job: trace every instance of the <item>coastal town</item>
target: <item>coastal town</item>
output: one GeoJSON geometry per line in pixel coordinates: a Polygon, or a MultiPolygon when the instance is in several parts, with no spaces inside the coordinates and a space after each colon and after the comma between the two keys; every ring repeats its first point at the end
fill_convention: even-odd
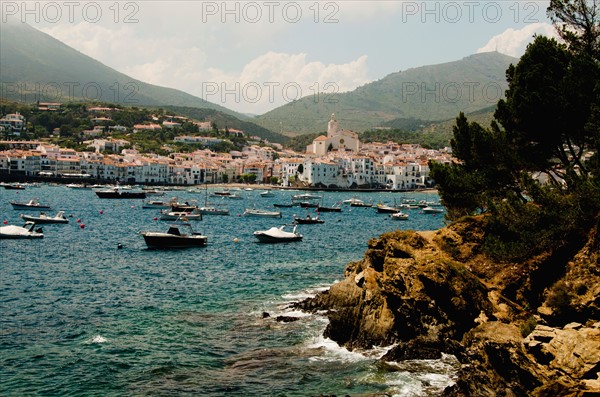
{"type": "MultiPolygon", "coordinates": [[[[217,137],[208,133],[215,128],[210,120],[196,121],[183,116],[169,115],[152,115],[149,120],[129,126],[115,124],[112,116],[121,109],[95,106],[87,108],[89,123],[94,127],[78,131],[87,150],[81,151],[60,146],[47,140],[23,140],[22,136],[27,124],[25,119],[19,112],[4,115],[0,120],[0,135],[6,139],[0,142],[0,175],[31,177],[95,179],[101,181],[156,185],[193,185],[211,183],[254,182],[290,187],[345,189],[371,189],[412,190],[430,187],[434,184],[429,175],[429,161],[449,164],[452,160],[451,148],[427,149],[417,144],[361,142],[358,133],[344,129],[333,113],[324,128],[327,134],[316,137],[304,152],[298,152],[256,136],[250,136],[241,130],[227,129],[225,137],[217,137]],[[157,131],[175,132],[173,143],[197,145],[203,148],[187,152],[179,152],[167,146],[168,155],[141,152],[128,139],[113,137],[116,132],[121,138],[129,133],[151,133],[157,131]],[[231,143],[227,137],[244,137],[246,143],[240,150],[218,151],[224,142],[231,143]],[[196,133],[184,133],[180,126],[191,123],[196,133]]],[[[61,107],[61,103],[37,103],[38,112],[58,112],[61,107]]]]}

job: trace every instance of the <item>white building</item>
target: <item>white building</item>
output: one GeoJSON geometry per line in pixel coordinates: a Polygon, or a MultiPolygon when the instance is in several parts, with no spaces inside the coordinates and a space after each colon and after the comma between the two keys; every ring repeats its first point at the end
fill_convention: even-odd
{"type": "Polygon", "coordinates": [[[328,125],[327,136],[322,135],[314,139],[312,143],[306,147],[306,153],[311,153],[317,156],[322,156],[329,152],[334,150],[339,151],[345,151],[358,152],[360,148],[360,142],[358,138],[358,134],[352,131],[340,129],[334,114],[332,114],[328,125]]]}
{"type": "Polygon", "coordinates": [[[18,112],[14,114],[7,114],[4,118],[0,118],[0,127],[3,127],[4,130],[9,132],[9,135],[20,136],[20,133],[24,130],[25,122],[25,118],[18,112]]]}

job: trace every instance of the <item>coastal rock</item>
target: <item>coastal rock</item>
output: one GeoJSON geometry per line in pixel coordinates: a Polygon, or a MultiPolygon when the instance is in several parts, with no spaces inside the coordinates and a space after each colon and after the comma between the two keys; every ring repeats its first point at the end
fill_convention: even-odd
{"type": "Polygon", "coordinates": [[[448,339],[459,340],[465,332],[478,324],[474,321],[483,313],[489,318],[493,317],[492,306],[488,301],[486,287],[459,263],[454,261],[423,236],[415,232],[397,232],[385,234],[370,241],[363,260],[349,265],[346,270],[346,279],[332,286],[330,290],[298,305],[305,310],[328,310],[329,322],[324,335],[349,348],[369,348],[375,345],[385,345],[413,339],[419,335],[432,342],[448,339]]]}
{"type": "Polygon", "coordinates": [[[465,362],[460,370],[457,383],[453,386],[446,389],[444,396],[530,396],[532,391],[550,379],[548,373],[538,364],[527,356],[522,344],[522,338],[519,330],[516,326],[494,321],[480,325],[469,332],[462,341],[465,348],[461,362],[465,362]]]}
{"type": "Polygon", "coordinates": [[[362,260],[347,265],[344,279],[315,297],[297,304],[298,308],[309,311],[326,311],[329,321],[324,335],[350,349],[397,344],[381,359],[387,361],[438,358],[444,353],[454,354],[462,364],[456,384],[444,391],[444,396],[534,396],[543,397],[600,395],[600,258],[597,231],[591,233],[588,241],[563,244],[520,263],[499,263],[486,256],[482,248],[487,220],[483,216],[465,218],[435,232],[395,231],[371,240],[362,260]]]}

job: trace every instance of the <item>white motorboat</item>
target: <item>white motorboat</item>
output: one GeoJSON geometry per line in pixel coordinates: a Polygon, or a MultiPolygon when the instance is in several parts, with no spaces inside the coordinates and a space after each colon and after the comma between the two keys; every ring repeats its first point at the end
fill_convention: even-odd
{"type": "Polygon", "coordinates": [[[140,233],[143,237],[148,248],[160,249],[161,248],[175,248],[198,247],[206,246],[207,242],[207,236],[195,232],[189,223],[183,222],[179,222],[170,225],[169,229],[165,232],[159,232],[145,231],[140,233]]]}
{"type": "Polygon", "coordinates": [[[407,220],[409,219],[409,215],[401,211],[398,211],[398,212],[391,214],[390,217],[395,220],[407,220]]]}
{"type": "Polygon", "coordinates": [[[429,206],[427,206],[421,209],[424,214],[437,214],[442,213],[445,211],[441,208],[437,208],[429,206]]]}
{"type": "Polygon", "coordinates": [[[13,209],[18,210],[31,210],[50,209],[50,206],[41,204],[35,199],[31,199],[29,202],[25,203],[21,203],[13,201],[9,202],[13,207],[13,209]]]}
{"type": "Polygon", "coordinates": [[[179,211],[164,211],[160,213],[160,220],[168,220],[172,221],[181,219],[184,220],[202,220],[202,214],[197,210],[191,212],[179,211]]]}
{"type": "Polygon", "coordinates": [[[39,216],[35,216],[22,214],[19,216],[26,221],[31,221],[37,224],[46,224],[69,223],[69,221],[64,215],[64,211],[60,211],[54,216],[49,216],[42,212],[39,216]]]}
{"type": "Polygon", "coordinates": [[[353,198],[347,199],[342,201],[342,203],[347,204],[364,204],[364,201],[356,198],[355,197],[353,198]]]}
{"type": "Polygon", "coordinates": [[[400,212],[400,208],[395,205],[393,206],[380,203],[380,204],[377,205],[376,209],[378,213],[392,213],[392,214],[400,212]]]}
{"type": "Polygon", "coordinates": [[[294,200],[317,200],[322,198],[322,196],[306,193],[307,194],[303,194],[293,195],[292,198],[294,200]]]}
{"type": "Polygon", "coordinates": [[[274,193],[269,190],[267,190],[260,193],[261,198],[262,197],[273,197],[275,196],[274,193]]]}
{"type": "Polygon", "coordinates": [[[262,243],[275,243],[297,241],[302,241],[303,236],[297,232],[295,226],[292,232],[287,232],[284,230],[285,224],[280,227],[273,227],[267,230],[261,231],[256,231],[252,234],[262,243]]]}
{"type": "Polygon", "coordinates": [[[225,208],[220,208],[209,206],[204,206],[206,207],[201,207],[197,210],[203,215],[229,215],[229,210],[225,208]]]}
{"type": "Polygon", "coordinates": [[[226,198],[234,200],[239,200],[243,199],[243,196],[239,195],[235,193],[229,194],[231,195],[226,196],[226,198]]]}
{"type": "Polygon", "coordinates": [[[173,197],[175,198],[171,198],[169,201],[159,200],[150,200],[143,203],[142,208],[146,208],[165,209],[171,208],[173,205],[177,204],[177,198],[173,197]]]}
{"type": "Polygon", "coordinates": [[[257,209],[245,209],[243,215],[246,216],[268,217],[272,217],[281,218],[281,212],[279,211],[272,211],[257,209]]]}
{"type": "Polygon", "coordinates": [[[91,189],[91,186],[89,186],[86,184],[82,184],[70,183],[72,184],[67,184],[66,187],[73,189],[91,189]]]}
{"type": "Polygon", "coordinates": [[[24,226],[9,225],[0,227],[0,239],[24,239],[43,238],[44,236],[41,228],[35,229],[36,223],[29,221],[27,221],[24,226]]]}

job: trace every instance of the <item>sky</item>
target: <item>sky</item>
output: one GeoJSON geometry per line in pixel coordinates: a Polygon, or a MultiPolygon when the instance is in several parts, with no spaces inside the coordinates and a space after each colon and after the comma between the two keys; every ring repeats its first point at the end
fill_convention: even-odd
{"type": "Polygon", "coordinates": [[[426,65],[455,61],[478,52],[497,51],[519,58],[535,34],[556,35],[546,13],[549,1],[508,0],[500,1],[393,1],[336,1],[318,0],[278,1],[147,1],[49,1],[27,2],[2,0],[2,23],[7,16],[20,19],[87,55],[131,77],[150,83],[179,89],[241,113],[260,114],[304,96],[324,92],[346,92],[395,72],[426,65]]]}

